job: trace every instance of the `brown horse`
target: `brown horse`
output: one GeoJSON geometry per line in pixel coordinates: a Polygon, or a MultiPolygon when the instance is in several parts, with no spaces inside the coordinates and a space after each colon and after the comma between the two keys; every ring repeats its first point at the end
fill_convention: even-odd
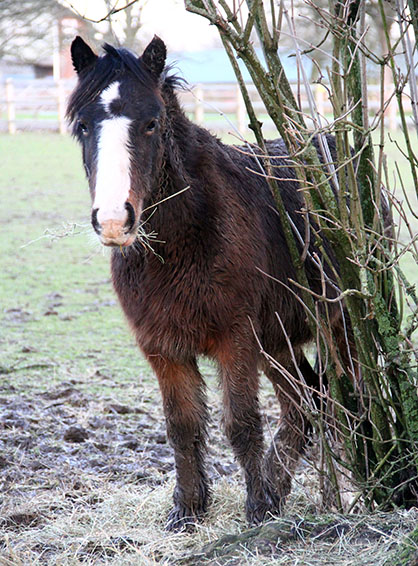
{"type": "MultiPolygon", "coordinates": [[[[140,347],[157,375],[163,400],[168,438],[174,449],[177,483],[168,528],[181,529],[199,519],[208,506],[209,490],[204,461],[208,415],[205,397],[205,385],[196,361],[199,355],[211,356],[218,364],[223,394],[225,432],[244,472],[247,490],[246,513],[250,523],[262,522],[267,512],[278,513],[290,489],[292,473],[305,444],[309,424],[301,408],[301,394],[289,375],[315,386],[318,379],[303,355],[302,346],[312,339],[305,310],[289,280],[296,278],[279,215],[264,175],[260,175],[260,160],[245,151],[226,145],[205,130],[189,121],[180,107],[175,93],[179,81],[165,69],[166,47],[156,36],[139,59],[127,50],[104,45],[105,55],[98,57],[79,36],[72,42],[72,58],[79,80],[69,102],[68,113],[83,152],[83,159],[92,197],[92,224],[102,244],[113,247],[111,265],[114,288],[140,347]],[[266,456],[263,445],[263,430],[258,398],[260,368],[272,382],[281,406],[281,423],[266,456]],[[159,235],[152,244],[153,252],[144,243],[147,231],[159,235]],[[274,367],[266,360],[265,351],[280,364],[274,367]]],[[[306,230],[302,199],[284,143],[278,139],[267,144],[274,167],[278,169],[279,186],[287,212],[302,250],[306,230]]],[[[319,270],[313,234],[304,262],[311,289],[321,295],[325,284],[327,296],[334,297],[339,292],[326,265],[319,270]]],[[[341,325],[338,305],[331,319],[341,325]]]]}

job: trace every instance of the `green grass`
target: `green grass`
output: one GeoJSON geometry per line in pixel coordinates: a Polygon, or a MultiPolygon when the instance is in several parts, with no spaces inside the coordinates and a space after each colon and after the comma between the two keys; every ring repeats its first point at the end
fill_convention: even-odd
{"type": "Polygon", "coordinates": [[[83,376],[99,369],[105,370],[109,377],[125,380],[138,379],[145,367],[121,313],[111,288],[108,254],[103,254],[89,228],[90,197],[82,169],[79,149],[71,138],[55,135],[19,134],[13,137],[0,136],[0,152],[2,156],[2,167],[0,171],[2,246],[1,313],[2,319],[2,349],[0,365],[6,368],[33,366],[14,374],[24,380],[43,372],[35,366],[40,363],[49,368],[50,378],[57,381],[69,376],[83,376]],[[60,237],[71,230],[73,224],[75,235],[60,237]]]}

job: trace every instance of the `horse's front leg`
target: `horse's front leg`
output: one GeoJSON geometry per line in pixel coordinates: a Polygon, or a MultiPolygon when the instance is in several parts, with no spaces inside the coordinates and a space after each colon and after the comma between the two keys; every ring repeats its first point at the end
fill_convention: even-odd
{"type": "Polygon", "coordinates": [[[258,395],[259,383],[257,367],[257,354],[253,347],[241,343],[239,347],[232,348],[226,347],[218,358],[223,388],[224,406],[224,421],[226,434],[232,446],[235,456],[243,469],[247,489],[246,512],[247,521],[251,524],[258,524],[263,520],[268,512],[274,513],[278,512],[280,502],[272,486],[265,480],[263,463],[264,457],[263,428],[259,408],[258,395]]]}
{"type": "Polygon", "coordinates": [[[199,519],[206,510],[209,493],[208,482],[204,466],[204,458],[206,450],[206,425],[208,417],[205,399],[205,386],[194,359],[181,363],[156,355],[147,355],[148,359],[156,373],[162,395],[168,439],[174,450],[176,473],[176,485],[174,493],[174,507],[170,513],[167,525],[167,530],[179,530],[192,527],[196,519],[199,519]]]}

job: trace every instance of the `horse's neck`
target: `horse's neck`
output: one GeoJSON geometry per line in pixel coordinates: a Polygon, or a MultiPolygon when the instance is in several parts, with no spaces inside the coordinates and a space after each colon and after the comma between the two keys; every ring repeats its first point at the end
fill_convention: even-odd
{"type": "Polygon", "coordinates": [[[210,193],[207,188],[211,178],[205,152],[206,145],[204,143],[207,137],[208,145],[216,143],[209,133],[191,122],[185,115],[179,106],[175,108],[169,108],[167,116],[167,128],[163,136],[165,151],[158,181],[158,185],[155,189],[151,206],[156,208],[150,219],[149,226],[164,239],[178,239],[180,243],[189,230],[198,226],[206,220],[202,217],[203,211],[213,210],[213,206],[209,207],[210,193]]]}
{"type": "Polygon", "coordinates": [[[175,92],[171,91],[164,96],[166,104],[167,118],[165,137],[165,160],[166,172],[171,178],[173,188],[181,190],[183,183],[190,184],[194,181],[199,184],[206,183],[209,169],[216,168],[216,163],[220,161],[216,159],[217,152],[223,153],[217,139],[205,129],[195,124],[186,116],[179,103],[175,92]],[[213,157],[212,162],[208,157],[209,153],[213,157]]]}

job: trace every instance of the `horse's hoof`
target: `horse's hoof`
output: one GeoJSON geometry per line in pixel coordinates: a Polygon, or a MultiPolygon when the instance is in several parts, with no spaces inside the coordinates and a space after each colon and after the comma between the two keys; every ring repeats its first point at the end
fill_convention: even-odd
{"type": "Polygon", "coordinates": [[[166,530],[176,532],[185,531],[189,532],[194,531],[197,517],[186,508],[179,505],[176,505],[170,512],[166,526],[166,530]]]}
{"type": "Polygon", "coordinates": [[[262,498],[248,498],[246,504],[246,517],[250,526],[257,526],[270,516],[276,516],[281,514],[281,511],[283,502],[277,495],[266,491],[262,498]]]}
{"type": "Polygon", "coordinates": [[[266,518],[269,512],[273,512],[270,504],[266,502],[260,502],[260,501],[255,504],[247,505],[246,512],[246,516],[248,524],[251,527],[257,526],[261,524],[266,518]]]}

